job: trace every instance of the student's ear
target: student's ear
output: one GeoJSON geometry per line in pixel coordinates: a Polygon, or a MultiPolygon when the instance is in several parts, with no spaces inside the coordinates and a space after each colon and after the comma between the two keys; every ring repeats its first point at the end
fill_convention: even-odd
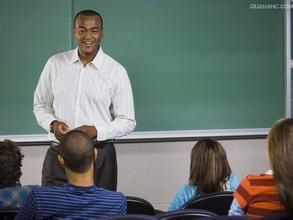
{"type": "Polygon", "coordinates": [[[94,160],[98,159],[97,158],[98,153],[97,148],[94,148],[94,160]]]}
{"type": "Polygon", "coordinates": [[[65,165],[63,157],[60,155],[58,155],[58,160],[61,166],[64,167],[65,165]]]}

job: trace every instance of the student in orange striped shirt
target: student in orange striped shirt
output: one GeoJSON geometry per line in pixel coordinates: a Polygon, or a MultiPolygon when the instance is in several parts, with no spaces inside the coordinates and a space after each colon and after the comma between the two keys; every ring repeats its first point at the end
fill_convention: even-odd
{"type": "Polygon", "coordinates": [[[270,215],[289,214],[293,214],[293,191],[291,188],[293,184],[293,119],[289,118],[288,119],[278,120],[273,126],[268,135],[268,152],[270,164],[272,169],[263,174],[257,175],[250,175],[243,179],[234,194],[234,198],[229,211],[229,215],[239,216],[240,215],[246,215],[253,218],[259,218],[270,215]]]}

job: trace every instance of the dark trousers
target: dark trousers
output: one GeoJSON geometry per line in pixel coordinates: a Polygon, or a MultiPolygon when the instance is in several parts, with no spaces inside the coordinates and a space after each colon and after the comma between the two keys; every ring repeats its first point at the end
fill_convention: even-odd
{"type": "MultiPolygon", "coordinates": [[[[95,144],[95,148],[96,146],[98,152],[97,155],[97,159],[94,164],[94,181],[96,186],[115,191],[117,190],[117,163],[116,152],[113,142],[100,142],[95,144]]],[[[58,149],[59,145],[52,144],[47,151],[44,161],[42,171],[42,186],[59,186],[67,183],[67,180],[64,169],[60,164],[57,157],[58,153],[58,149]]]]}

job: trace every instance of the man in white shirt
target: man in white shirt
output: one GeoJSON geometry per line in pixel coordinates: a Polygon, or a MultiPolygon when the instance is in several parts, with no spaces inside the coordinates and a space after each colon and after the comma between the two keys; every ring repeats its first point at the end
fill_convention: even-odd
{"type": "MultiPolygon", "coordinates": [[[[79,48],[55,55],[49,58],[43,70],[34,94],[34,113],[39,124],[41,126],[49,132],[49,136],[51,140],[55,139],[61,140],[65,133],[70,130],[75,129],[85,132],[93,139],[97,140],[96,147],[99,148],[99,157],[95,165],[95,172],[100,174],[95,176],[95,184],[100,187],[106,188],[112,190],[116,190],[117,186],[117,165],[115,148],[113,144],[110,140],[128,134],[134,129],[136,124],[135,119],[133,97],[131,86],[127,73],[123,66],[102,51],[100,44],[103,36],[103,20],[100,14],[91,10],[84,10],[76,14],[74,21],[74,38],[79,48]]],[[[57,159],[58,147],[52,145],[48,150],[44,161],[42,173],[42,185],[46,186],[57,185],[63,185],[67,180],[63,169],[59,164],[57,159]]]]}

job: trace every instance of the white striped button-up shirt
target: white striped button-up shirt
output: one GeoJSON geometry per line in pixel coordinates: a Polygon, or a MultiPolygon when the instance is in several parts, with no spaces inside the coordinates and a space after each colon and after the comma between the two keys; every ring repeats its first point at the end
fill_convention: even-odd
{"type": "Polygon", "coordinates": [[[50,58],[46,64],[42,72],[34,94],[34,113],[39,124],[41,126],[48,131],[50,138],[49,125],[54,120],[64,121],[71,129],[84,125],[91,125],[96,127],[97,131],[97,140],[101,140],[113,139],[127,134],[133,130],[136,124],[135,119],[133,97],[131,85],[125,68],[108,55],[104,53],[101,47],[93,61],[85,66],[80,62],[77,49],[55,55],[50,58]]]}

